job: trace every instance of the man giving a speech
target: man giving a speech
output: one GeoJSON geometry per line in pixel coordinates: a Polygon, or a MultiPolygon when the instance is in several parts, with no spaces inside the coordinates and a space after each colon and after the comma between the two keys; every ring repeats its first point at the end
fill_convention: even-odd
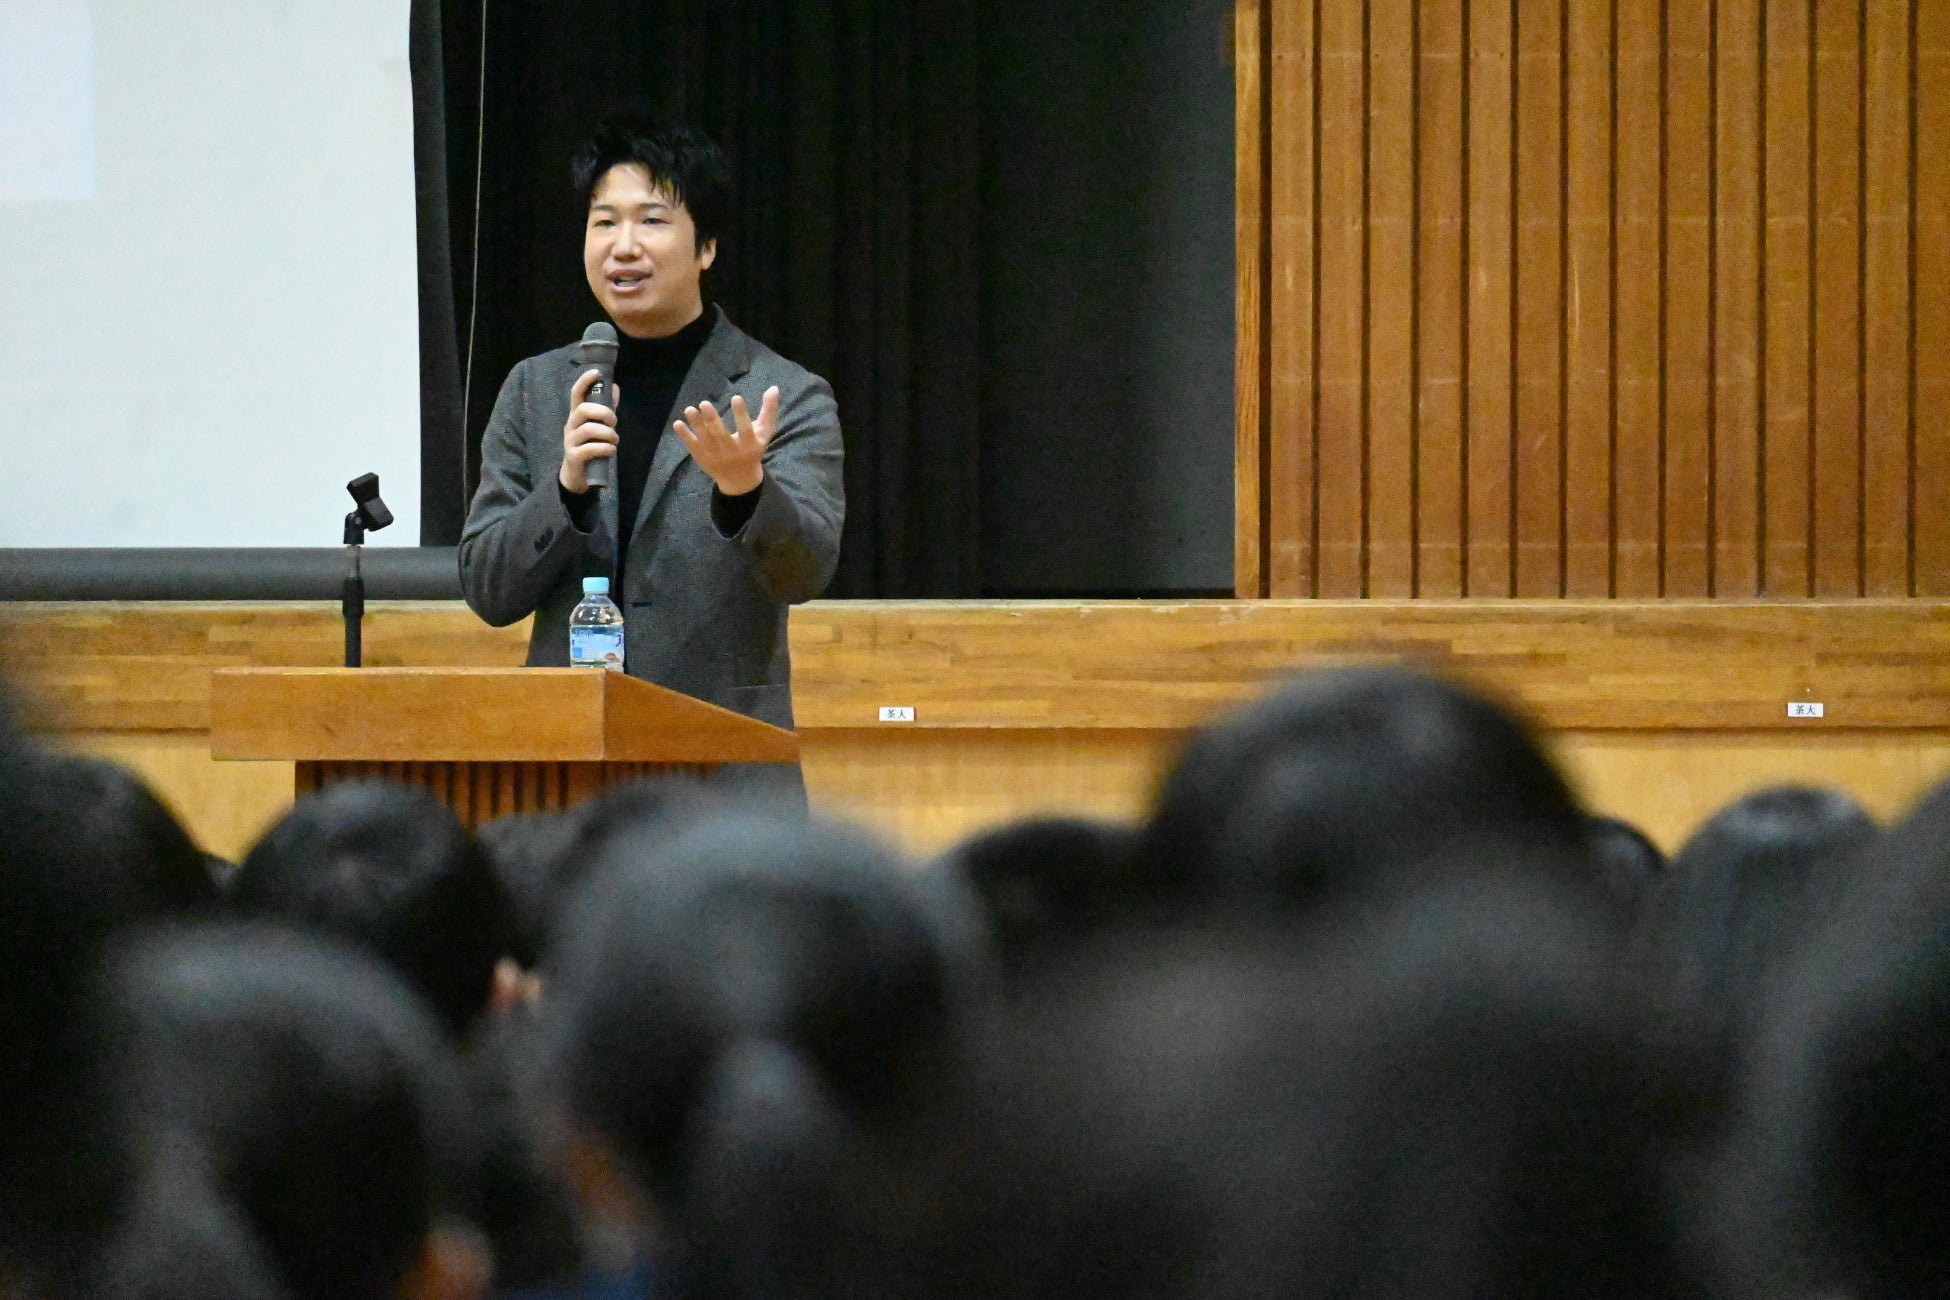
{"type": "Polygon", "coordinates": [[[583,258],[586,280],[621,337],[613,387],[617,410],[584,400],[598,372],[576,368],[573,345],[522,360],[507,378],[483,436],[481,477],[459,545],[462,586],[470,607],[497,627],[535,613],[528,664],[568,665],[568,621],[585,576],[614,574],[611,593],[624,612],[627,673],[782,727],[792,727],[786,607],[818,596],[835,572],[843,516],[842,441],[829,384],[742,333],[702,295],[701,276],[715,259],[727,183],[724,159],[711,142],[687,126],[619,113],[606,119],[575,161],[575,180],[587,206],[583,258]],[[614,459],[613,490],[591,488],[588,467],[597,459],[614,459]]]}

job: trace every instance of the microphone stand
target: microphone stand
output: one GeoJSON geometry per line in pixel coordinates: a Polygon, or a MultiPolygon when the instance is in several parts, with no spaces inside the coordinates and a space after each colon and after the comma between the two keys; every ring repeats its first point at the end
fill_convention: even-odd
{"type": "Polygon", "coordinates": [[[342,582],[342,615],[344,622],[345,667],[357,668],[362,666],[362,624],[364,609],[365,589],[362,571],[362,547],[367,529],[361,511],[355,509],[345,517],[344,534],[348,567],[342,582]]]}

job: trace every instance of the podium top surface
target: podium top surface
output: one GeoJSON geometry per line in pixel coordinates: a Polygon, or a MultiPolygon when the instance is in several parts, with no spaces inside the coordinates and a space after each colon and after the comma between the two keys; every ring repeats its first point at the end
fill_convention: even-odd
{"type": "Polygon", "coordinates": [[[313,761],[626,762],[668,763],[787,762],[798,759],[797,735],[692,697],[615,672],[584,668],[248,668],[218,670],[212,674],[211,745],[214,758],[313,761]]]}

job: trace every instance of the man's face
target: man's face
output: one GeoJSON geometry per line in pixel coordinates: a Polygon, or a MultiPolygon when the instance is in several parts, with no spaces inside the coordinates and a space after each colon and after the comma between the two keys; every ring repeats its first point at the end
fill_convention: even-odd
{"type": "Polygon", "coordinates": [[[601,305],[621,330],[635,337],[662,337],[673,334],[698,317],[702,310],[700,276],[715,260],[715,239],[698,251],[693,220],[688,210],[652,183],[646,167],[622,163],[601,176],[592,194],[585,232],[584,258],[586,278],[601,305]]]}

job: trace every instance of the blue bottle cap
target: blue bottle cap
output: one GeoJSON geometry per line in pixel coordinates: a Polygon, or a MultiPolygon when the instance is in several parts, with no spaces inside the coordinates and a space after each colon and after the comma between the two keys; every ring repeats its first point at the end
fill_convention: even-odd
{"type": "Polygon", "coordinates": [[[582,581],[582,589],[585,595],[598,594],[605,594],[609,593],[610,581],[608,577],[585,577],[582,581]]]}

